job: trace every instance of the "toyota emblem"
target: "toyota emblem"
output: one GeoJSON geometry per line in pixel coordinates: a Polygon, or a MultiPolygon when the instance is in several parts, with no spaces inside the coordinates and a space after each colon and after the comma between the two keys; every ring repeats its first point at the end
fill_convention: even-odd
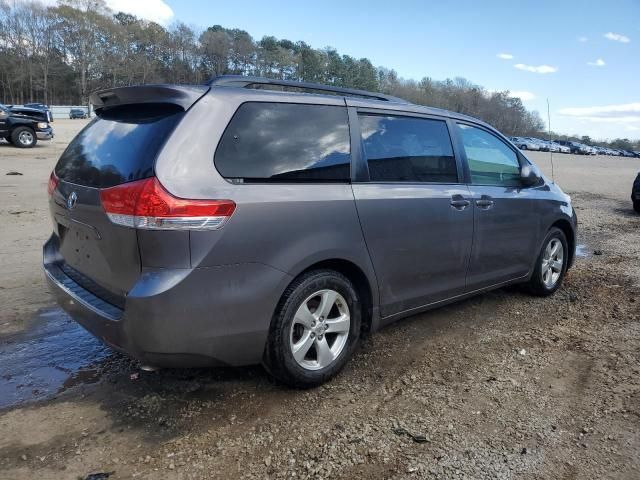
{"type": "Polygon", "coordinates": [[[77,202],[77,194],[74,190],[68,197],[66,203],[67,208],[70,210],[74,208],[77,202]]]}

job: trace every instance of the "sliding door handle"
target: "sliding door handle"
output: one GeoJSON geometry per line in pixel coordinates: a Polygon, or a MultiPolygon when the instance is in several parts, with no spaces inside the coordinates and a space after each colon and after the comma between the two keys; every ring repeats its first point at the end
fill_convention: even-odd
{"type": "Polygon", "coordinates": [[[460,196],[453,196],[451,202],[450,201],[451,206],[458,210],[463,210],[469,206],[471,202],[470,201],[465,199],[460,196]]]}
{"type": "Polygon", "coordinates": [[[489,198],[482,198],[480,199],[475,202],[477,207],[487,209],[491,208],[494,204],[494,201],[489,198]]]}

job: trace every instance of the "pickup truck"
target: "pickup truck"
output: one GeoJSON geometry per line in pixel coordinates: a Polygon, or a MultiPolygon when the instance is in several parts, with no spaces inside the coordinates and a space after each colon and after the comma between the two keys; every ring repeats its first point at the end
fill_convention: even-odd
{"type": "Polygon", "coordinates": [[[16,107],[10,108],[0,103],[0,137],[19,148],[31,148],[35,146],[38,140],[51,140],[54,136],[53,130],[49,123],[46,112],[36,109],[24,107],[16,107]]]}

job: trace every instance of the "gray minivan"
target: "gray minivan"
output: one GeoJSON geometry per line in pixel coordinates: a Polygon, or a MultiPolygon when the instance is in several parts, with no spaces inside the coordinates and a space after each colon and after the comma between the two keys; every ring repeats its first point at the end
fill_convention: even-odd
{"type": "Polygon", "coordinates": [[[362,335],[398,319],[507,284],[522,283],[535,295],[549,295],[558,289],[574,257],[577,221],[569,197],[550,181],[505,137],[484,122],[463,115],[416,105],[381,94],[313,84],[224,75],[203,86],[162,85],[114,88],[91,96],[97,116],[70,142],[50,176],[49,193],[54,232],[44,246],[44,271],[60,305],[85,328],[109,345],[155,367],[263,364],[275,377],[292,386],[306,387],[320,384],[336,374],[350,358],[362,335]]]}

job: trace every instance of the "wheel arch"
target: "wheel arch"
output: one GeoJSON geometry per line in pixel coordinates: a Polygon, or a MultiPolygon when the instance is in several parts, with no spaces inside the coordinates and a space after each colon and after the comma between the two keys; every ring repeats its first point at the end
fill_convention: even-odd
{"type": "Polygon", "coordinates": [[[329,258],[323,260],[317,261],[296,273],[291,281],[284,290],[300,276],[310,271],[324,269],[334,270],[348,278],[353,284],[361,301],[362,323],[362,332],[367,333],[376,328],[374,314],[377,309],[376,284],[372,282],[363,269],[352,261],[341,258],[329,258]]]}
{"type": "Polygon", "coordinates": [[[569,260],[567,265],[567,269],[571,267],[573,263],[575,254],[576,241],[576,237],[575,232],[571,224],[568,220],[564,219],[558,219],[549,227],[549,231],[552,228],[559,228],[565,235],[569,248],[569,260]]]}
{"type": "Polygon", "coordinates": [[[32,125],[28,124],[24,124],[20,123],[21,124],[16,124],[11,127],[13,128],[10,128],[9,132],[12,133],[16,130],[21,128],[25,128],[30,130],[35,133],[35,129],[32,125]]]}

